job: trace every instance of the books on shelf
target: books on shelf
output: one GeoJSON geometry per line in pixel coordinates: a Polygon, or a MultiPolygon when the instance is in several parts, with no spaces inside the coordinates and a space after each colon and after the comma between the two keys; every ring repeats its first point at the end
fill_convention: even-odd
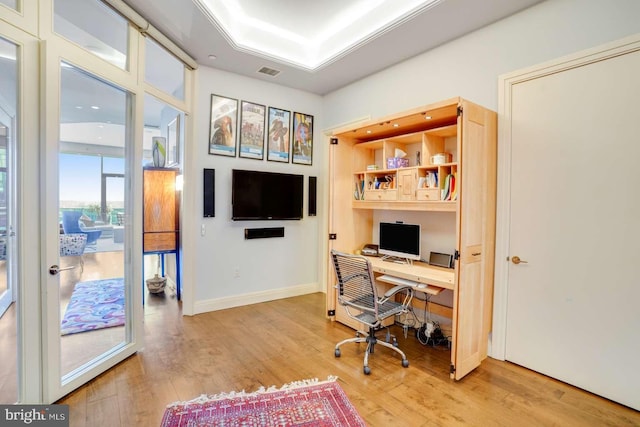
{"type": "Polygon", "coordinates": [[[360,180],[355,182],[354,181],[355,186],[354,197],[355,200],[364,200],[364,180],[360,180]]]}
{"type": "Polygon", "coordinates": [[[446,201],[452,201],[457,199],[456,174],[448,174],[445,179],[443,187],[441,191],[441,200],[446,201]]]}
{"type": "Polygon", "coordinates": [[[426,177],[426,187],[429,188],[437,188],[438,186],[438,173],[436,172],[427,172],[426,177]]]}

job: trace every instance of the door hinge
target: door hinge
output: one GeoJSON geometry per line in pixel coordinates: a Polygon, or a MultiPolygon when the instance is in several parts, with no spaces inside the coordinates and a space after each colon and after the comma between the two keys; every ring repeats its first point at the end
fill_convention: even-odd
{"type": "Polygon", "coordinates": [[[328,316],[335,316],[336,312],[335,314],[335,310],[328,310],[327,312],[328,316]]]}
{"type": "Polygon", "coordinates": [[[338,143],[338,138],[330,138],[330,144],[333,145],[337,145],[338,143]]]}
{"type": "Polygon", "coordinates": [[[450,364],[450,374],[454,374],[456,370],[455,366],[452,364],[450,364]]]}
{"type": "Polygon", "coordinates": [[[329,236],[329,240],[336,240],[337,238],[337,234],[335,233],[330,233],[329,236]]]}
{"type": "Polygon", "coordinates": [[[459,250],[455,250],[454,254],[454,258],[455,260],[459,260],[460,255],[458,251],[459,250]]]}
{"type": "Polygon", "coordinates": [[[457,109],[457,115],[458,117],[462,116],[463,112],[463,110],[462,106],[458,106],[457,109]]]}

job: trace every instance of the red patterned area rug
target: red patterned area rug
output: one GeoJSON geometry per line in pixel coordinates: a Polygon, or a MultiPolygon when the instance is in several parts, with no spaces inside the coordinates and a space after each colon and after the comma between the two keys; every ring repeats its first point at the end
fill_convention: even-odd
{"type": "Polygon", "coordinates": [[[284,427],[295,426],[333,427],[342,426],[367,426],[349,401],[345,393],[336,381],[337,377],[329,377],[327,381],[307,380],[290,383],[278,389],[271,387],[267,389],[262,388],[253,393],[237,392],[225,393],[212,396],[203,395],[190,401],[172,403],[167,407],[162,420],[162,427],[191,426],[195,427],[214,426],[280,426],[284,427]]]}

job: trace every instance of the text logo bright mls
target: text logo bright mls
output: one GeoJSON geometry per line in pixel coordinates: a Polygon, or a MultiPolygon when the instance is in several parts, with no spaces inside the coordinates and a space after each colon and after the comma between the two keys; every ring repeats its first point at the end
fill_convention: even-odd
{"type": "Polygon", "coordinates": [[[28,425],[32,426],[53,427],[69,427],[69,409],[68,405],[0,405],[0,425],[5,426],[23,426],[28,425]]]}

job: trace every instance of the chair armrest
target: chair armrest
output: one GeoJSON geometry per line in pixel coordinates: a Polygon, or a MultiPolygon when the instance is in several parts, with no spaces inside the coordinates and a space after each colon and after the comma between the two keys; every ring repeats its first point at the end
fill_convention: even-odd
{"type": "Polygon", "coordinates": [[[397,285],[387,291],[384,295],[385,299],[387,299],[391,297],[397,293],[401,292],[407,289],[413,291],[413,289],[411,286],[403,285],[397,285]]]}

